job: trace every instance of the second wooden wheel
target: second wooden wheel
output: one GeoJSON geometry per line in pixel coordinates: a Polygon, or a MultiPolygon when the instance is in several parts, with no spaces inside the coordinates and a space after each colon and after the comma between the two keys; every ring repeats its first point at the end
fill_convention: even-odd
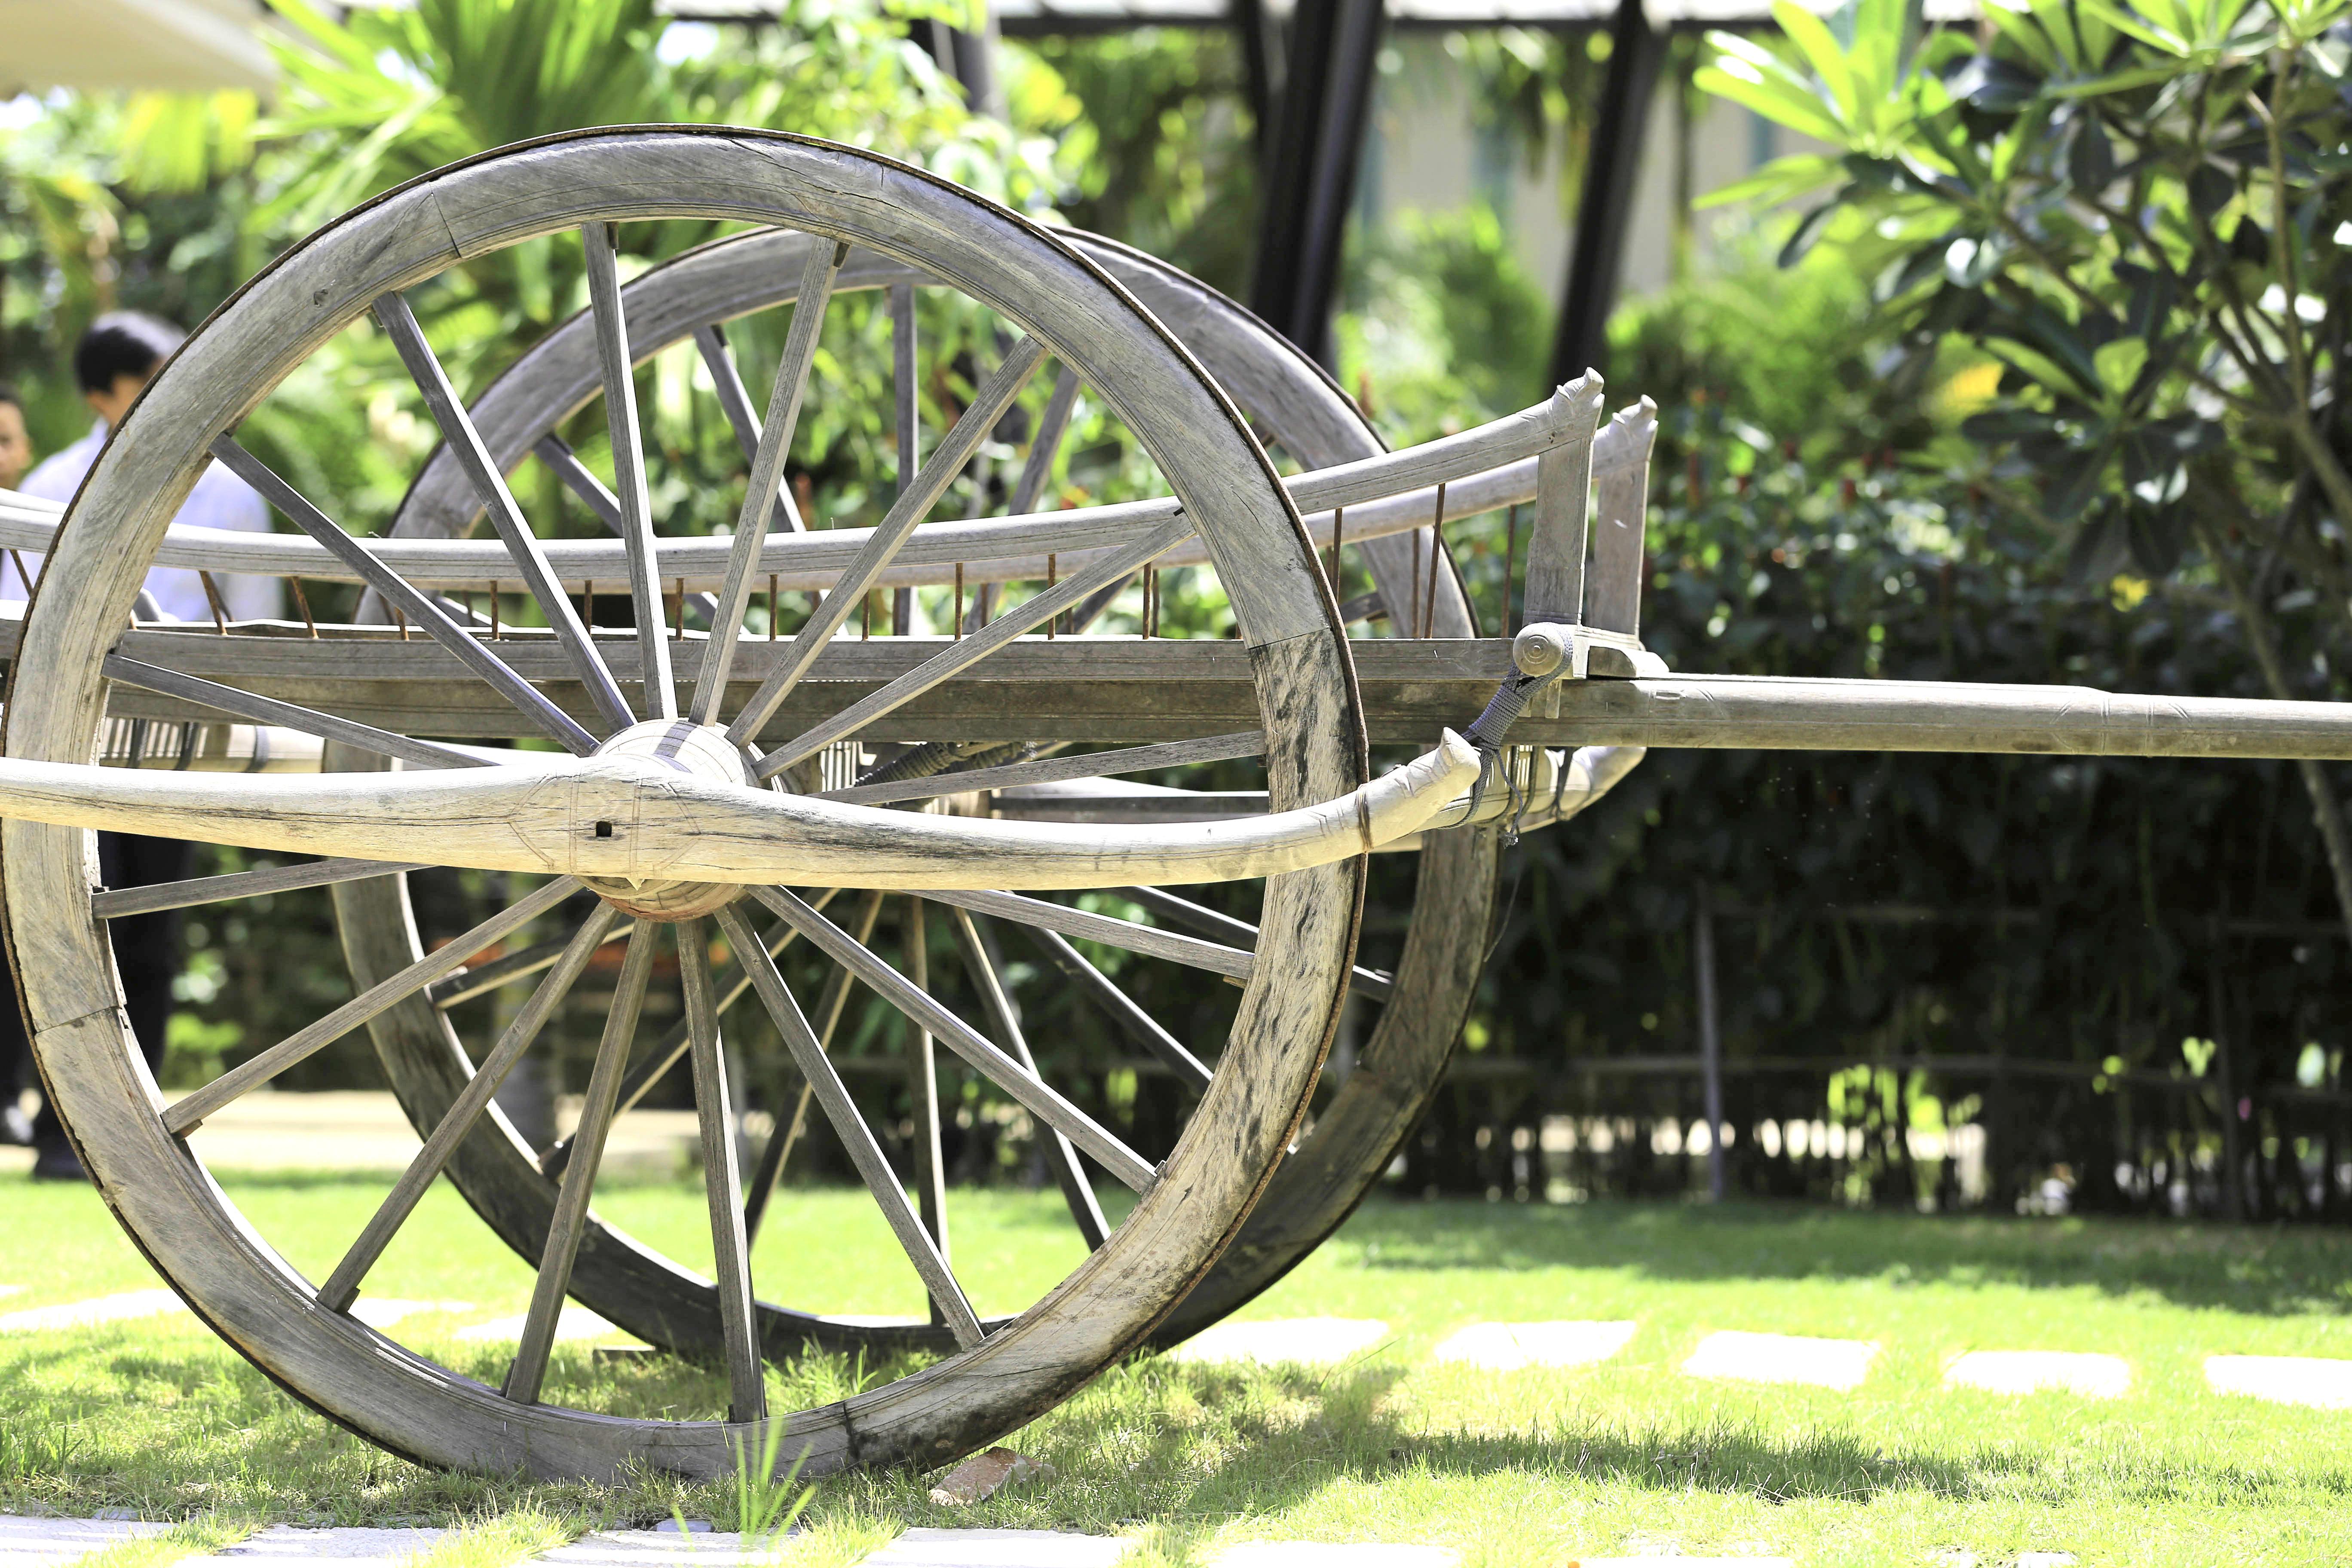
{"type": "MultiPolygon", "coordinates": [[[[1224,1258],[1155,1333],[1169,1343],[1204,1328],[1272,1283],[1331,1232],[1374,1186],[1436,1090],[1472,1000],[1482,963],[1498,861],[1498,829],[1485,826],[1432,836],[1421,850],[1410,918],[1388,986],[1366,986],[1358,1005],[1379,1009],[1351,1070],[1327,1097],[1224,1258]]],[[[1262,437],[1307,468],[1328,467],[1379,454],[1383,446],[1362,415],[1315,364],[1232,300],[1155,258],[1092,235],[1064,236],[1163,321],[1237,402],[1262,437]]],[[[772,229],[726,239],[649,270],[622,290],[632,353],[641,363],[691,339],[727,409],[743,418],[728,325],[791,307],[814,240],[803,233],[772,229]]],[[[546,461],[578,481],[557,432],[604,395],[593,316],[585,312],[530,348],[477,399],[470,412],[487,449],[503,469],[546,461]]],[[[678,1351],[706,1354],[721,1345],[722,1325],[713,1288],[646,1252],[619,1243],[584,1246],[572,1288],[576,1298],[632,1331],[678,1351]]],[[[525,1257],[537,1255],[557,1202],[563,1150],[539,1152],[486,1127],[461,1151],[449,1173],[479,1213],[525,1257]]],[[[468,1077],[444,1017],[415,1005],[383,1015],[371,1027],[388,1079],[420,1133],[439,1123],[468,1077]]],[[[1475,637],[1470,603],[1454,571],[1423,573],[1445,557],[1435,529],[1363,541],[1361,563],[1386,603],[1420,605],[1427,636],[1475,637]]],[[[401,887],[386,879],[339,888],[336,907],[356,979],[366,984],[416,960],[415,936],[401,887]]],[[[844,1319],[761,1301],[757,1308],[767,1353],[788,1356],[808,1343],[879,1351],[951,1344],[943,1325],[844,1319]]],[[[451,537],[476,525],[480,507],[452,451],[446,448],[419,475],[391,532],[398,538],[451,537]]],[[[887,255],[856,250],[841,267],[835,291],[878,290],[898,300],[931,279],[887,255]]],[[[632,1100],[685,1050],[682,1030],[632,1077],[632,1100]]],[[[753,1170],[752,1214],[767,1204],[779,1145],[753,1170]]],[[[988,917],[957,912],[960,938],[983,940],[988,917]]],[[[1007,510],[1022,512],[1037,499],[1034,483],[1011,494],[1007,510]]],[[[789,1139],[792,1108],[778,1106],[772,1139],[789,1139]]],[[[1077,1201],[1073,1216],[1092,1245],[1101,1237],[1077,1201]]],[[[1176,900],[1163,897],[1158,920],[1187,918],[1176,900]]],[[[1066,422],[1035,432],[1047,447],[1068,429],[1066,422]]],[[[844,995],[826,995],[824,1018],[839,1019],[844,995]]],[[[1104,984],[1062,969],[1063,984],[1104,984]]],[[[935,1205],[929,1177],[919,1171],[919,1193],[935,1205]]],[[[1195,915],[1193,929],[1232,938],[1195,915]]],[[[1373,625],[1394,632],[1402,616],[1384,616],[1373,625]]],[[[738,428],[749,456],[757,430],[738,428]]]]}

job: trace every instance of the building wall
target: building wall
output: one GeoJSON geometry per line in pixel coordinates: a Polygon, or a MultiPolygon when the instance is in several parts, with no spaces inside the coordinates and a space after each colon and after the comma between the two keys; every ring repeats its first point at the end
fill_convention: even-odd
{"type": "MultiPolygon", "coordinates": [[[[1359,195],[1359,218],[1374,226],[1394,225],[1404,213],[1453,211],[1483,201],[1496,209],[1531,281],[1555,298],[1564,287],[1574,230],[1573,192],[1563,195],[1562,148],[1551,146],[1540,168],[1530,170],[1521,151],[1482,134],[1474,124],[1467,72],[1446,51],[1437,31],[1417,31],[1391,36],[1377,93],[1359,195]]],[[[1627,295],[1654,291],[1674,279],[1677,265],[1676,217],[1684,191],[1694,198],[1747,174],[1770,159],[1795,149],[1796,139],[1743,107],[1704,98],[1685,138],[1677,86],[1665,79],[1652,100],[1621,281],[1627,295]]],[[[1717,230],[1734,216],[1707,208],[1689,214],[1690,264],[1703,268],[1715,253],[1717,230]]]]}

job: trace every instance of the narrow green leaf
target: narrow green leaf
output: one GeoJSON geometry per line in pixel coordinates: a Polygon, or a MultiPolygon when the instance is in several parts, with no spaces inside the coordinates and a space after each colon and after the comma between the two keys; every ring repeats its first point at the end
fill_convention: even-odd
{"type": "Polygon", "coordinates": [[[1800,153],[1773,160],[1746,178],[1721,186],[1698,198],[1696,205],[1705,208],[1751,201],[1773,205],[1815,189],[1834,180],[1842,171],[1839,160],[1822,154],[1800,153]]]}
{"type": "Polygon", "coordinates": [[[1775,82],[1767,82],[1750,62],[1726,56],[1695,72],[1695,82],[1706,91],[1741,104],[1769,120],[1811,137],[1842,147],[1849,144],[1848,129],[1834,119],[1820,100],[1775,82]]]}
{"type": "Polygon", "coordinates": [[[1849,57],[1819,17],[1792,0],[1773,0],[1772,17],[1818,76],[1828,95],[1849,124],[1857,123],[1864,118],[1861,91],[1849,57]]]}

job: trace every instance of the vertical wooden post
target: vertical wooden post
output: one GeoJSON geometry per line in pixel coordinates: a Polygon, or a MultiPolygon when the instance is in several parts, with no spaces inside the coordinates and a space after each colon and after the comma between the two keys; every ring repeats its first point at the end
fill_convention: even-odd
{"type": "Polygon", "coordinates": [[[1708,1171],[1710,1200],[1720,1205],[1727,1196],[1726,1163],[1723,1144],[1723,1107],[1720,1035],[1711,888],[1703,880],[1696,884],[1694,920],[1694,963],[1696,980],[1698,1024],[1706,1116],[1709,1132],[1708,1171]]]}
{"type": "Polygon", "coordinates": [[[1538,458],[1538,490],[1528,535],[1523,595],[1524,622],[1579,623],[1582,616],[1593,438],[1604,394],[1598,376],[1584,376],[1557,390],[1546,413],[1561,438],[1538,458]]]}

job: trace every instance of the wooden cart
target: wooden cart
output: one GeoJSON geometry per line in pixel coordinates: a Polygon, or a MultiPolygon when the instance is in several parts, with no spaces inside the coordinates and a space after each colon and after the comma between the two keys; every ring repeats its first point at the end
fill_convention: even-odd
{"type": "Polygon", "coordinates": [[[127,417],[63,521],[33,502],[0,503],[0,543],[47,557],[16,637],[0,742],[0,849],[9,945],[44,1079],[108,1203],[198,1313],[297,1396],[387,1447],[436,1465],[602,1476],[635,1462],[704,1476],[732,1469],[749,1428],[777,1420],[807,1469],[946,1461],[1037,1415],[1129,1350],[1213,1322],[1305,1256],[1376,1181],[1431,1095],[1477,979],[1501,837],[1572,816],[1655,744],[2304,756],[2352,755],[2352,726],[2330,705],[2156,701],[2070,689],[1672,678],[1638,642],[1649,405],[1604,420],[1597,377],[1496,424],[1390,454],[1343,395],[1243,310],[1169,268],[1101,239],[1048,230],[921,172],[849,147],[744,131],[650,128],[554,137],[451,166],[369,204],[288,252],[193,335],[127,417]],[[194,1092],[166,1100],[125,1026],[102,922],[126,913],[331,884],[355,997],[194,1092]],[[184,1140],[207,1116],[363,1025],[425,1147],[324,1280],[293,1269],[210,1179],[184,1140]],[[932,1321],[870,1324],[756,1298],[748,1250],[790,1133],[785,1113],[746,1174],[721,1015],[748,994],[765,1012],[932,1302],[932,1321]],[[334,336],[368,317],[400,353],[444,437],[385,537],[362,541],[237,442],[238,426],[334,336]],[[1086,1258],[1025,1310],[983,1321],[955,1277],[940,1154],[939,1047],[1018,1104],[1039,1128],[1086,1258]],[[429,1184],[444,1172],[538,1274],[517,1355],[494,1388],[391,1341],[364,1322],[364,1280],[429,1184]],[[877,289],[895,326],[892,385],[874,389],[909,458],[876,526],[813,529],[782,479],[795,429],[832,300],[877,289]],[[1149,1162],[1039,1073],[994,947],[1011,927],[1185,1089],[1185,1125],[1165,1160],[1149,1162]],[[453,390],[403,297],[472,256],[552,234],[582,247],[593,307],[526,353],[468,408],[453,390]],[[694,1083],[716,1270],[706,1279],[604,1224],[589,1207],[613,1121],[681,1059],[694,1083]],[[732,537],[661,537],[650,501],[632,365],[692,339],[743,450],[747,494],[732,537]],[[631,1420],[542,1398],[564,1300],[727,1371],[726,1420],[631,1420]],[[608,942],[625,945],[576,1133],[544,1150],[520,1141],[491,1098],[608,942]],[[365,584],[352,625],[182,626],[138,617],[139,584],[156,563],[365,584]],[[853,984],[911,1021],[917,1179],[910,1197],[827,1054],[853,984]],[[1163,499],[1041,511],[1044,482],[1080,397],[1113,415],[1165,481],[1163,499]],[[93,826],[319,857],[298,865],[140,890],[94,888],[93,826]],[[1483,637],[1437,525],[1515,504],[1527,507],[1525,627],[1483,637]],[[950,429],[918,431],[916,299],[943,292],[987,311],[1000,328],[950,429]],[[811,1346],[918,1353],[906,1375],[811,1410],[772,1410],[763,1363],[811,1346]],[[1175,1032],[1072,943],[1080,940],[1234,983],[1219,1027],[1175,1032]],[[429,865],[509,872],[526,891],[454,942],[420,945],[403,874],[429,865]],[[247,477],[297,531],[262,537],[168,527],[209,459],[247,477]],[[1368,855],[1420,856],[1411,924],[1391,973],[1357,963],[1368,855]],[[993,514],[929,521],[990,443],[1016,405],[1032,419],[1024,467],[993,514]],[[682,216],[751,226],[621,285],[611,226],[682,216]],[[1227,638],[1150,636],[1159,573],[1212,573],[1232,612],[1227,638]],[[523,512],[504,476],[530,461],[552,467],[608,534],[578,539],[523,512]],[[740,385],[725,326],[766,311],[790,314],[764,408],[740,385]],[[952,589],[940,636],[865,635],[876,594],[952,589]],[[1305,1125],[1328,1049],[1349,999],[1380,1013],[1356,1069],[1305,1125]],[[922,906],[943,906],[975,1016],[960,1016],[930,985],[922,906]],[[531,988],[495,1039],[460,1040],[452,1002],[508,983],[531,988]],[[642,1005],[661,952],[676,953],[683,1024],[641,1042],[642,1005]],[[614,458],[608,487],[556,435],[601,402],[614,458]],[[796,995],[774,959],[791,942],[823,952],[835,978],[796,995]],[[465,603],[520,587],[543,626],[488,626],[465,603]],[[1345,542],[1375,591],[1343,605],[1329,574],[1345,542]],[[1139,921],[1049,895],[1118,889],[1139,921]],[[634,611],[622,628],[583,618],[597,588],[634,611]],[[1244,923],[1182,891],[1207,883],[1257,914],[1244,923]],[[1096,1195],[1103,1177],[1135,1194],[1115,1226],[1096,1195]],[[473,963],[541,921],[558,939],[473,963]],[[1141,587],[1143,632],[1104,628],[1141,587]],[[902,931],[895,964],[872,942],[888,910],[902,931]]]}

